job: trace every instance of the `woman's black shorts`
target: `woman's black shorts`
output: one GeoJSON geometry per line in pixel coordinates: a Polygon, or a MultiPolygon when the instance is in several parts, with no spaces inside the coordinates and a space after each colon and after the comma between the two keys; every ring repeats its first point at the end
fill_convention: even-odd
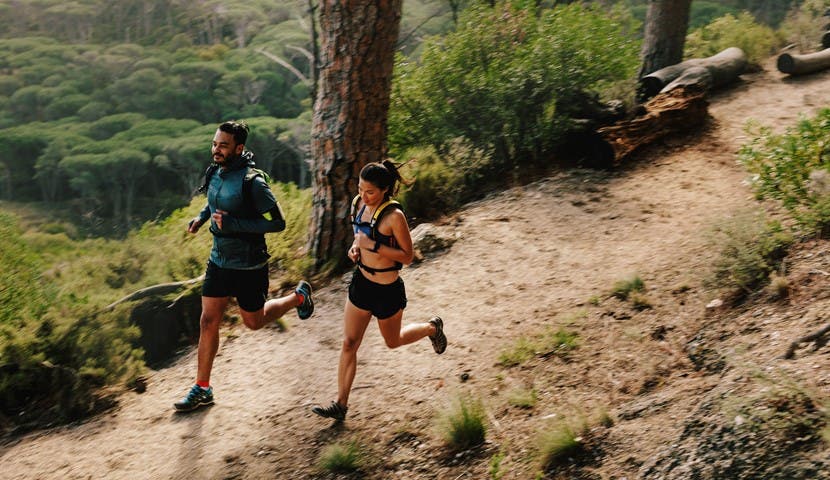
{"type": "Polygon", "coordinates": [[[239,270],[222,268],[209,261],[207,267],[204,282],[202,288],[202,296],[209,297],[235,297],[240,308],[248,312],[254,312],[263,308],[268,293],[269,279],[267,265],[257,269],[249,270],[239,270]]]}
{"type": "Polygon", "coordinates": [[[369,311],[378,319],[387,319],[406,307],[407,301],[404,283],[400,277],[395,281],[389,284],[380,284],[373,282],[365,277],[360,269],[356,268],[353,274],[349,289],[348,297],[351,303],[361,309],[369,311]]]}

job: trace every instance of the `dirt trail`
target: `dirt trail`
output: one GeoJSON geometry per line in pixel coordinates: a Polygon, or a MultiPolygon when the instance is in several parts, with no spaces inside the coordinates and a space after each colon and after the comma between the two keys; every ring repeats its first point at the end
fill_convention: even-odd
{"type": "MultiPolygon", "coordinates": [[[[373,322],[364,340],[347,423],[338,428],[309,414],[309,405],[334,398],[345,282],[337,282],[316,294],[317,311],[305,323],[289,314],[289,331],[225,329],[214,372],[217,405],[188,415],[174,415],[170,406],[191,385],[196,363],[192,351],[168,367],[150,374],[146,393],[121,395],[119,408],[83,423],[25,436],[0,448],[0,479],[322,478],[314,466],[322,449],[331,442],[356,440],[367,445],[377,465],[365,474],[370,478],[487,478],[489,460],[500,448],[507,453],[505,478],[533,478],[534,465],[525,459],[538,421],[561,411],[562,405],[616,407],[635,398],[624,372],[636,370],[639,363],[677,361],[675,352],[634,351],[612,328],[614,312],[602,324],[580,326],[585,345],[568,369],[505,369],[496,365],[499,352],[520,337],[557,324],[617,281],[637,273],[646,283],[654,307],[625,328],[646,332],[661,325],[681,336],[692,333],[708,297],[698,286],[714,252],[707,250],[705,233],[712,223],[754,204],[735,156],[748,118],[784,127],[830,103],[830,72],[793,80],[784,79],[769,63],[763,72],[747,75],[739,85],[711,97],[712,125],[705,132],[666,141],[639,154],[637,162],[617,172],[575,171],[555,175],[524,187],[505,191],[469,206],[442,226],[460,238],[448,252],[402,271],[410,298],[404,321],[424,321],[433,313],[444,317],[450,345],[445,355],[436,357],[427,342],[388,351],[373,322]],[[441,455],[441,441],[433,429],[435,413],[463,391],[485,399],[491,421],[488,445],[472,459],[441,455]],[[504,393],[514,386],[533,385],[539,392],[539,402],[531,413],[505,409],[504,393]],[[680,303],[674,290],[682,284],[691,290],[680,303]]],[[[705,382],[683,377],[674,386],[681,391],[705,388],[705,382]]],[[[647,436],[651,433],[630,431],[623,421],[617,427],[618,435],[647,436]]],[[[672,437],[672,427],[653,434],[656,442],[672,437]]],[[[637,444],[625,448],[636,454],[637,444]]]]}

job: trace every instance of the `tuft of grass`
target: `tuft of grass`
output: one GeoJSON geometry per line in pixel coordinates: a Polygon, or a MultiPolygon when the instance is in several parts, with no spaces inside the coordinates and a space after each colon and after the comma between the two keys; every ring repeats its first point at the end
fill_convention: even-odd
{"type": "Polygon", "coordinates": [[[615,297],[621,300],[627,300],[633,292],[641,292],[645,289],[645,285],[642,279],[637,275],[636,275],[628,279],[618,281],[612,286],[611,296],[615,297]]]}
{"type": "Polygon", "coordinates": [[[529,409],[533,408],[538,400],[536,389],[514,389],[508,396],[508,403],[513,406],[518,408],[529,409]]]}
{"type": "Polygon", "coordinates": [[[597,424],[603,427],[607,428],[611,428],[615,424],[615,420],[608,411],[604,407],[598,411],[597,416],[597,421],[596,419],[597,424]]]}
{"type": "Polygon", "coordinates": [[[439,427],[446,444],[453,450],[464,450],[482,444],[485,440],[487,427],[485,422],[486,414],[482,401],[464,396],[459,396],[456,401],[442,415],[439,419],[439,427]]]}
{"type": "Polygon", "coordinates": [[[634,309],[640,311],[648,309],[653,308],[651,302],[647,296],[640,292],[633,292],[629,295],[629,299],[634,309]]]}
{"type": "Polygon", "coordinates": [[[583,452],[585,449],[582,436],[587,432],[587,425],[582,422],[576,430],[565,421],[556,425],[551,429],[542,432],[538,438],[538,445],[541,467],[545,472],[561,464],[583,452]]]}
{"type": "Polygon", "coordinates": [[[489,463],[489,475],[492,480],[499,480],[504,476],[504,472],[501,469],[501,464],[506,455],[503,451],[500,451],[491,457],[489,463]]]}
{"type": "Polygon", "coordinates": [[[767,289],[772,298],[777,300],[789,297],[791,287],[788,279],[784,276],[773,273],[770,277],[770,281],[767,289]]]}
{"type": "Polygon", "coordinates": [[[518,365],[534,357],[536,353],[536,348],[534,343],[530,340],[524,337],[520,337],[513,346],[514,347],[502,351],[499,356],[498,363],[503,366],[509,367],[518,365]]]}
{"type": "Polygon", "coordinates": [[[521,364],[537,355],[548,356],[554,355],[562,357],[566,356],[569,352],[578,347],[578,333],[563,328],[555,330],[548,330],[534,338],[520,337],[511,348],[502,351],[499,356],[498,363],[503,366],[508,367],[516,366],[521,364]]]}
{"type": "Polygon", "coordinates": [[[318,463],[320,469],[326,471],[334,473],[351,473],[359,470],[365,462],[365,454],[356,442],[352,442],[342,443],[338,442],[327,446],[321,453],[318,463]]]}

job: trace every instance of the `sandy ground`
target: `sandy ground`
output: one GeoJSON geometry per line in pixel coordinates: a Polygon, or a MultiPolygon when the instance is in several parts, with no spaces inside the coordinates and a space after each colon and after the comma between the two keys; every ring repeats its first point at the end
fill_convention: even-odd
{"type": "MultiPolygon", "coordinates": [[[[238,327],[225,328],[213,375],[216,405],[181,416],[170,409],[193,382],[196,355],[191,351],[166,368],[149,373],[146,393],[123,393],[116,409],[82,423],[27,435],[0,447],[0,479],[329,478],[316,466],[321,451],[331,443],[354,441],[364,445],[372,464],[352,478],[488,478],[491,459],[501,451],[503,478],[534,478],[533,438],[543,421],[566,412],[629,408],[637,401],[638,385],[655,372],[667,368],[674,399],[689,398],[710,387],[706,378],[689,374],[688,362],[676,347],[699,327],[704,306],[712,297],[700,285],[714,254],[706,235],[712,224],[755,205],[734,154],[744,139],[743,127],[748,118],[782,128],[830,103],[830,71],[794,80],[783,77],[769,63],[763,72],[745,75],[739,84],[710,96],[712,121],[703,132],[668,140],[640,152],[631,163],[615,172],[575,171],[556,174],[529,185],[495,194],[446,219],[441,228],[459,239],[450,249],[402,271],[410,300],[404,321],[424,321],[434,314],[444,317],[450,347],[443,356],[434,355],[427,341],[393,350],[387,349],[373,322],[362,345],[348,420],[338,427],[309,413],[309,406],[334,398],[346,277],[318,290],[314,317],[304,322],[289,313],[287,333],[270,327],[253,333],[238,327]],[[435,417],[462,393],[483,399],[490,420],[487,445],[465,456],[445,453],[435,417]],[[565,324],[580,332],[581,346],[571,360],[543,359],[510,369],[497,365],[499,353],[524,336],[565,324]],[[611,301],[603,302],[601,315],[584,315],[588,300],[635,273],[644,280],[652,309],[633,315],[611,301]],[[539,402],[530,410],[512,409],[504,398],[517,387],[537,390],[539,402]],[[640,340],[661,326],[676,340],[659,347],[640,340]]],[[[666,426],[650,433],[647,426],[621,421],[613,432],[619,455],[606,461],[607,479],[636,472],[638,461],[626,462],[627,457],[647,458],[654,442],[669,441],[679,427],[666,426]]]]}

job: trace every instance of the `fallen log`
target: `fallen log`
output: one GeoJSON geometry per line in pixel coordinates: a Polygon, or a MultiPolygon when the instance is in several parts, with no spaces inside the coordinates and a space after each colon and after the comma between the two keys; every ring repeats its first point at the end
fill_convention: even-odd
{"type": "Polygon", "coordinates": [[[154,285],[135,291],[105,307],[106,312],[112,310],[120,304],[138,300],[152,296],[162,296],[176,291],[184,287],[193,285],[204,280],[204,274],[196,278],[183,281],[158,284],[154,285]]]}
{"type": "Polygon", "coordinates": [[[639,82],[638,95],[641,101],[651,98],[657,94],[666,92],[675,88],[697,84],[705,90],[714,89],[733,82],[746,69],[747,61],[745,53],[740,48],[730,47],[713,56],[699,59],[690,59],[680,63],[663,68],[642,77],[639,82]]]}
{"type": "Polygon", "coordinates": [[[779,56],[777,60],[777,67],[780,72],[792,75],[800,75],[812,73],[830,68],[830,47],[823,50],[808,54],[796,54],[784,53],[779,56]]]}
{"type": "Polygon", "coordinates": [[[618,165],[628,156],[637,149],[669,134],[688,131],[703,124],[708,117],[708,102],[705,98],[705,90],[698,85],[692,84],[677,87],[665,92],[660,93],[643,105],[645,113],[633,119],[620,122],[597,130],[597,141],[602,142],[607,148],[597,148],[593,150],[610,152],[611,159],[595,159],[597,164],[618,165]]]}

